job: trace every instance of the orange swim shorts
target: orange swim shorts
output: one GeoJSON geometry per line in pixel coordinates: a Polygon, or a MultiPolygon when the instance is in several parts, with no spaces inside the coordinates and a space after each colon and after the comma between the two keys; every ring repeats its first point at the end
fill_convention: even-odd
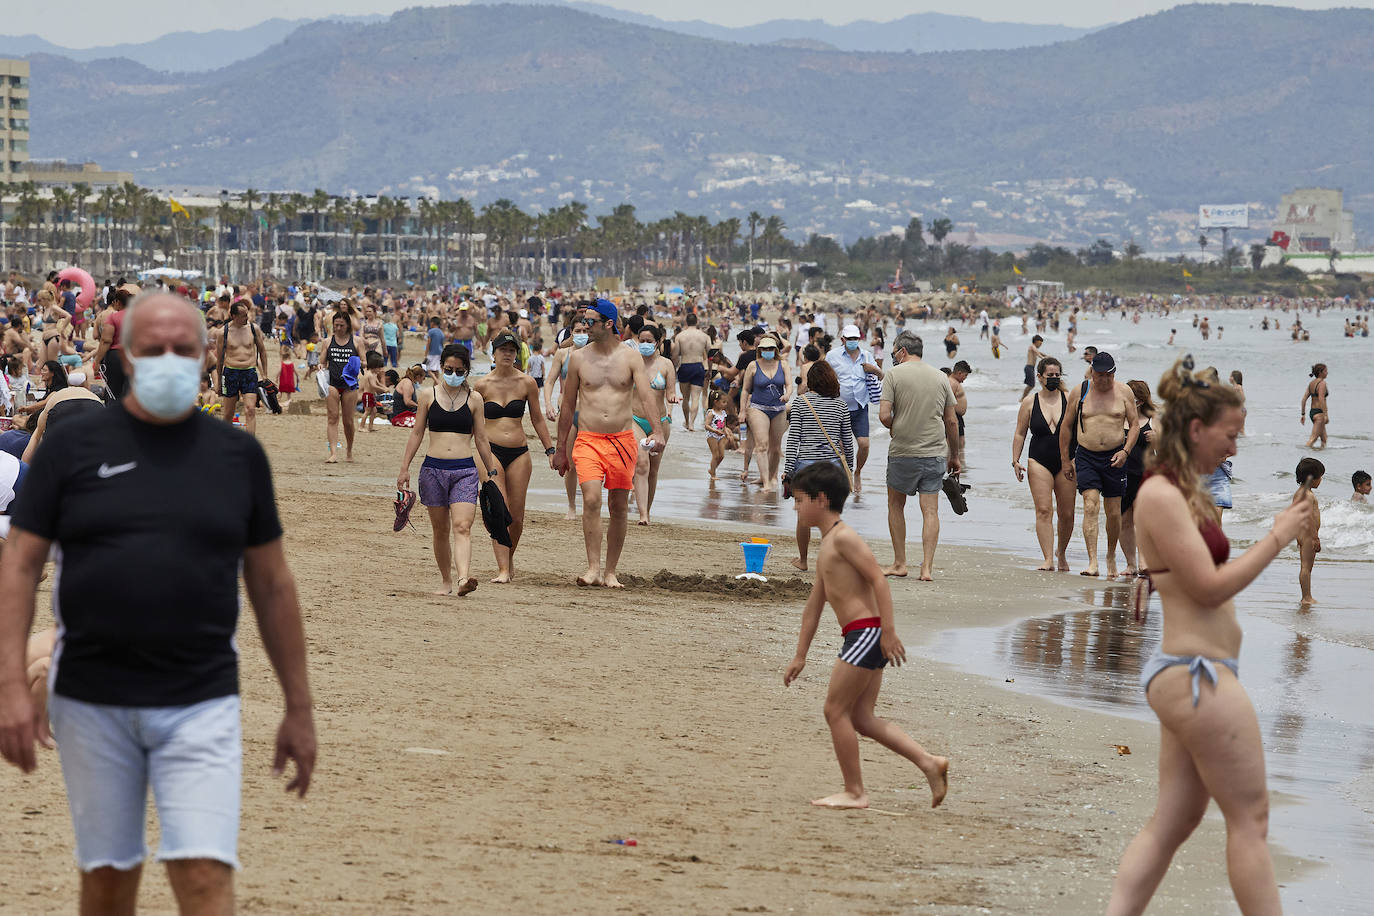
{"type": "Polygon", "coordinates": [[[579,483],[602,481],[608,490],[632,490],[639,445],[633,430],[628,430],[612,434],[603,434],[580,430],[572,450],[572,457],[575,464],[579,483]]]}

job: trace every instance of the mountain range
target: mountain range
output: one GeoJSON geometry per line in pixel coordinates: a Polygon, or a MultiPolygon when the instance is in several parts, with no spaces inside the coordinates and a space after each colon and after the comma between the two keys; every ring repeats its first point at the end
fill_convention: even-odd
{"type": "MultiPolygon", "coordinates": [[[[836,26],[820,20],[773,20],[745,27],[728,27],[700,20],[674,21],[581,0],[513,0],[513,2],[550,3],[619,21],[724,41],[753,44],[810,42],[828,48],[853,51],[922,52],[1018,48],[1073,39],[1093,30],[1057,25],[987,22],[976,18],[925,12],[886,22],[860,20],[836,26]]],[[[0,56],[22,57],[37,54],[52,54],[84,62],[123,57],[156,71],[191,72],[215,70],[257,55],[281,41],[303,25],[320,20],[274,18],[244,29],[222,29],[200,32],[178,31],[144,42],[77,48],[62,47],[36,35],[0,36],[0,56]]],[[[331,21],[370,23],[386,19],[383,15],[322,17],[331,21]]]]}
{"type": "MultiPolygon", "coordinates": [[[[87,62],[106,59],[125,58],[154,70],[174,72],[185,71],[189,72],[215,70],[254,56],[283,40],[302,25],[318,20],[273,18],[247,28],[173,32],[145,42],[109,45],[86,48],[70,48],[55,44],[37,35],[0,36],[0,56],[24,57],[36,54],[58,55],[73,60],[87,62]]],[[[340,21],[355,22],[376,22],[386,19],[381,15],[329,18],[340,21]]]]}
{"type": "Polygon", "coordinates": [[[753,210],[784,215],[793,234],[815,231],[848,236],[903,227],[912,215],[954,219],[957,241],[1136,239],[1150,249],[1192,243],[1199,203],[1252,202],[1270,208],[1293,186],[1337,186],[1363,226],[1374,203],[1370,86],[1374,10],[1316,11],[1244,5],[1189,5],[1047,46],[995,51],[866,53],[723,42],[599,17],[564,6],[500,5],[409,9],[377,23],[311,22],[254,58],[208,73],[158,73],[128,61],[85,64],[47,55],[32,56],[31,155],[95,160],[158,187],[237,187],[473,197],[478,204],[503,196],[525,207],[552,207],[574,197],[601,213],[626,200],[648,215],[678,210],[741,217],[753,210]]]}

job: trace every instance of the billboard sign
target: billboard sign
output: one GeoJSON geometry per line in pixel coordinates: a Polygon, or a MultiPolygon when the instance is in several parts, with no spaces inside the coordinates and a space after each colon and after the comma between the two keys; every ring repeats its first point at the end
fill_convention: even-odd
{"type": "Polygon", "coordinates": [[[1199,227],[1204,229],[1211,228],[1248,228],[1248,204],[1236,204],[1234,205],[1200,205],[1199,210],[1199,227]]]}

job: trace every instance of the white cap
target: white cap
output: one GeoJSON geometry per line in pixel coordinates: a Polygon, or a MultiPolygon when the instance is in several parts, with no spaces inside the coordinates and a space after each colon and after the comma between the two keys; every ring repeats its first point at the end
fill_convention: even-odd
{"type": "Polygon", "coordinates": [[[852,324],[847,324],[841,331],[841,338],[861,338],[862,334],[856,325],[852,324]]]}
{"type": "Polygon", "coordinates": [[[521,318],[529,318],[528,309],[520,309],[517,315],[521,318]]]}

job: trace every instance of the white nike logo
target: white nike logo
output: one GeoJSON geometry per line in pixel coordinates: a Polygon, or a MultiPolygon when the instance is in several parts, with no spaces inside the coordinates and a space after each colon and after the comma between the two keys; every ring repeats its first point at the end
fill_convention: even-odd
{"type": "Polygon", "coordinates": [[[128,462],[130,463],[112,466],[106,463],[102,463],[97,472],[99,478],[104,479],[112,477],[134,469],[138,466],[136,462],[128,462]]]}

